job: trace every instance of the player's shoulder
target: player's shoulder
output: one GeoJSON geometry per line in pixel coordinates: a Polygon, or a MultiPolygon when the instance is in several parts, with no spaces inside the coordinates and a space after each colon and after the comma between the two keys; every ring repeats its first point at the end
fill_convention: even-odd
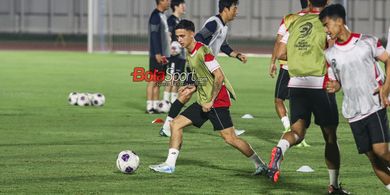
{"type": "Polygon", "coordinates": [[[156,9],[151,13],[150,20],[151,23],[160,22],[161,18],[160,16],[160,12],[156,9]]]}

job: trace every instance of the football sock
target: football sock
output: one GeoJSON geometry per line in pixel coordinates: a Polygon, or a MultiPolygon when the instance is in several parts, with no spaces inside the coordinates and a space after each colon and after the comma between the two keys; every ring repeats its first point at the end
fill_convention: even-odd
{"type": "Polygon", "coordinates": [[[282,139],[278,142],[277,147],[280,147],[282,152],[283,157],[284,155],[284,154],[290,146],[290,144],[286,139],[282,139]]]}
{"type": "Polygon", "coordinates": [[[152,108],[153,106],[153,109],[158,109],[158,105],[160,101],[158,100],[153,100],[152,106],[153,104],[152,108]]]}
{"type": "Polygon", "coordinates": [[[330,185],[333,185],[335,188],[339,188],[339,184],[338,180],[339,174],[339,170],[332,169],[328,169],[330,182],[330,185]]]}
{"type": "Polygon", "coordinates": [[[163,99],[164,101],[168,101],[169,103],[171,93],[170,92],[164,91],[163,99]]]}
{"type": "Polygon", "coordinates": [[[172,92],[171,95],[171,101],[169,102],[174,103],[176,101],[178,94],[179,93],[172,92]]]}
{"type": "Polygon", "coordinates": [[[150,110],[153,109],[153,101],[151,100],[147,100],[146,103],[146,110],[150,110]]]}
{"type": "Polygon", "coordinates": [[[385,186],[387,190],[389,190],[390,192],[390,184],[389,184],[385,186]]]}
{"type": "Polygon", "coordinates": [[[254,163],[255,167],[255,168],[259,168],[258,167],[265,164],[262,160],[257,154],[255,151],[254,154],[248,158],[254,163]]]}
{"type": "Polygon", "coordinates": [[[164,129],[170,132],[170,122],[174,119],[172,118],[173,117],[167,116],[163,126],[163,130],[164,129]]]}
{"type": "Polygon", "coordinates": [[[281,121],[285,129],[286,130],[290,128],[290,122],[288,116],[285,116],[281,118],[281,121]]]}
{"type": "Polygon", "coordinates": [[[179,115],[180,110],[181,110],[184,105],[185,104],[181,103],[177,98],[176,101],[172,104],[168,114],[169,117],[174,118],[179,115]]]}
{"type": "Polygon", "coordinates": [[[173,167],[175,167],[176,161],[178,157],[179,153],[179,150],[178,150],[174,148],[170,148],[169,151],[168,156],[165,162],[166,163],[170,166],[173,167]]]}

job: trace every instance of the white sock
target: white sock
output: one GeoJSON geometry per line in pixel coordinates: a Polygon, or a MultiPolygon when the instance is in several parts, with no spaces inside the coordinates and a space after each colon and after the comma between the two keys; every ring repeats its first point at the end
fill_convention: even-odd
{"type": "Polygon", "coordinates": [[[390,192],[390,184],[389,184],[385,186],[387,190],[389,190],[390,192]]]}
{"type": "Polygon", "coordinates": [[[164,91],[163,99],[164,101],[168,101],[169,102],[171,94],[170,92],[164,91]]]}
{"type": "Polygon", "coordinates": [[[153,100],[152,103],[153,101],[152,105],[153,109],[158,109],[158,104],[161,102],[158,100],[153,100]]]}
{"type": "Polygon", "coordinates": [[[254,152],[254,154],[248,158],[254,163],[256,169],[257,168],[260,166],[265,164],[262,159],[258,156],[256,152],[254,152]]]}
{"type": "Polygon", "coordinates": [[[339,188],[339,184],[338,180],[339,174],[339,170],[328,169],[330,182],[330,185],[332,185],[336,188],[339,188]]]}
{"type": "Polygon", "coordinates": [[[151,100],[147,100],[146,103],[146,110],[151,110],[153,107],[153,101],[151,100]]]}
{"type": "Polygon", "coordinates": [[[167,116],[163,126],[164,132],[168,135],[166,136],[170,136],[171,135],[170,124],[170,122],[174,119],[171,117],[167,116]]]}
{"type": "Polygon", "coordinates": [[[286,130],[290,128],[290,122],[288,116],[285,116],[281,118],[281,121],[285,129],[286,130]]]}
{"type": "Polygon", "coordinates": [[[290,147],[290,143],[285,139],[282,139],[278,142],[277,147],[280,147],[282,151],[282,155],[284,156],[284,154],[288,149],[290,147]]]}
{"type": "Polygon", "coordinates": [[[178,93],[172,92],[171,95],[171,103],[175,102],[176,98],[177,100],[178,93]]]}
{"type": "Polygon", "coordinates": [[[176,161],[178,157],[179,153],[179,150],[178,150],[174,148],[170,148],[169,151],[168,156],[165,162],[166,163],[170,166],[173,167],[175,167],[176,161]]]}

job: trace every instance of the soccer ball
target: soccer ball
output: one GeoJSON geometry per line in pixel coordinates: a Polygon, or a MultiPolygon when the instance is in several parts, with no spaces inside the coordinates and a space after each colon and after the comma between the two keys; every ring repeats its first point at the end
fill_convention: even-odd
{"type": "Polygon", "coordinates": [[[139,166],[139,158],[133,151],[129,150],[124,150],[126,151],[122,151],[118,154],[117,161],[117,168],[123,173],[129,174],[135,172],[139,166]]]}
{"type": "Polygon", "coordinates": [[[69,94],[68,99],[68,103],[72,105],[77,105],[77,102],[79,94],[77,92],[73,92],[69,94]]]}
{"type": "Polygon", "coordinates": [[[78,96],[77,101],[77,105],[82,106],[88,106],[90,105],[90,101],[87,94],[83,93],[80,93],[78,96]]]}
{"type": "Polygon", "coordinates": [[[164,101],[160,101],[159,105],[158,103],[157,111],[165,113],[168,113],[170,109],[171,105],[171,103],[167,101],[163,100],[164,101]]]}
{"type": "Polygon", "coordinates": [[[175,41],[174,40],[171,44],[171,55],[174,56],[175,56],[181,53],[182,49],[182,48],[179,42],[175,41]]]}
{"type": "Polygon", "coordinates": [[[90,100],[92,105],[95,106],[103,106],[105,102],[105,96],[103,94],[99,93],[96,93],[91,95],[91,99],[90,100]]]}

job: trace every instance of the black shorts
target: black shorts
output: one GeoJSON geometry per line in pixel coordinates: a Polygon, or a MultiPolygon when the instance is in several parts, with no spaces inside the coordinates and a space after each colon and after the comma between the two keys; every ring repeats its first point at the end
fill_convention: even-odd
{"type": "Polygon", "coordinates": [[[152,73],[153,72],[156,70],[158,72],[163,72],[165,73],[167,66],[157,62],[156,58],[154,57],[149,56],[149,69],[152,73]]]}
{"type": "Polygon", "coordinates": [[[389,138],[389,129],[388,122],[387,113],[386,109],[382,109],[362,119],[351,123],[350,124],[357,148],[360,154],[365,153],[372,151],[372,145],[378,143],[388,143],[390,139],[389,138]]]}
{"type": "Polygon", "coordinates": [[[286,70],[282,68],[280,68],[279,73],[276,84],[275,89],[275,98],[282,99],[282,100],[289,99],[289,91],[288,84],[290,79],[289,75],[288,70],[286,70]]]}
{"type": "Polygon", "coordinates": [[[171,56],[169,59],[169,61],[167,69],[173,69],[173,73],[180,73],[184,72],[186,60],[179,57],[179,55],[177,56],[171,56]]]}
{"type": "Polygon", "coordinates": [[[199,128],[209,119],[213,126],[215,131],[233,127],[232,118],[231,120],[230,112],[228,107],[213,108],[208,112],[204,112],[203,113],[202,108],[198,103],[194,103],[191,105],[185,110],[179,115],[181,115],[187,118],[192,121],[193,125],[199,128]]]}
{"type": "Polygon", "coordinates": [[[339,120],[337,105],[335,97],[335,94],[330,94],[325,91],[326,90],[320,89],[294,88],[290,88],[290,100],[289,100],[291,116],[291,124],[293,124],[300,119],[305,120],[305,125],[307,129],[310,125],[311,121],[311,115],[313,112],[315,119],[315,124],[323,127],[332,126],[338,126],[339,120]]]}

